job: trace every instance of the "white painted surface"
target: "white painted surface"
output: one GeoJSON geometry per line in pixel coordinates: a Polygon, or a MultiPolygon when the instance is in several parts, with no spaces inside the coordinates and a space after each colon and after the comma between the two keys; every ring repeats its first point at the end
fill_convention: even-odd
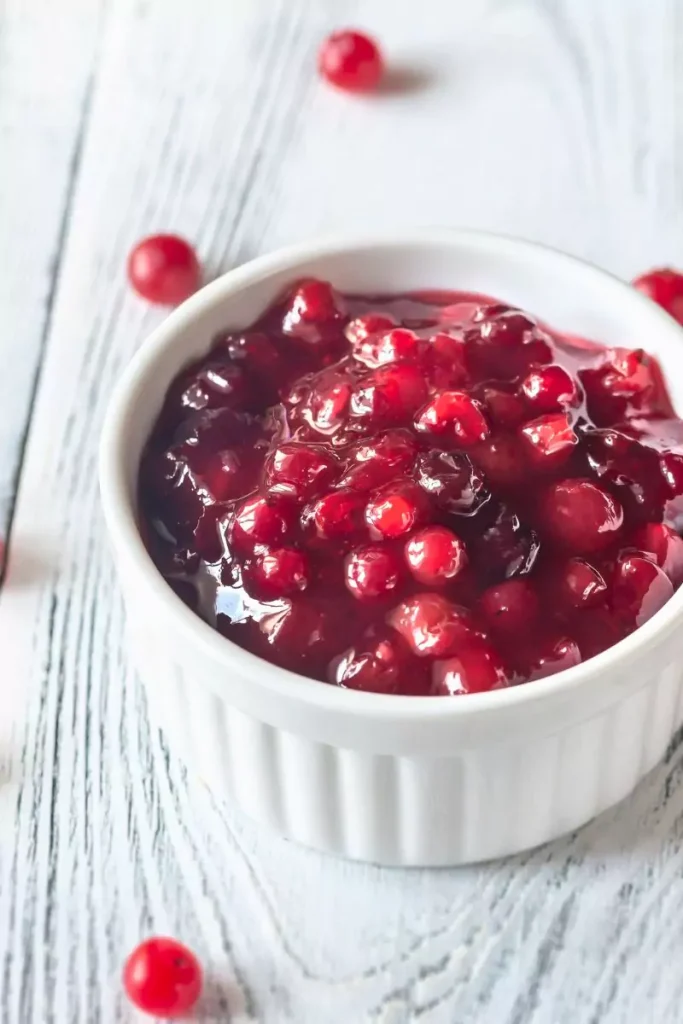
{"type": "Polygon", "coordinates": [[[0,347],[3,357],[0,479],[9,490],[28,413],[31,423],[11,532],[10,569],[0,600],[2,678],[0,825],[0,1019],[8,1024],[133,1021],[118,991],[120,960],[144,933],[169,930],[195,947],[214,977],[204,1019],[294,1024],[675,1024],[683,1018],[681,839],[683,835],[683,748],[676,746],[630,801],[570,839],[516,860],[458,871],[394,872],[347,864],[310,854],[254,829],[188,779],[147,725],[145,704],[123,653],[121,611],[97,506],[94,460],[97,434],[111,382],[158,316],[127,293],[121,272],[130,242],[153,229],[177,229],[194,239],[212,272],[282,243],[328,229],[418,223],[459,223],[515,232],[567,248],[627,276],[655,262],[683,261],[683,140],[677,72],[683,59],[683,17],[678,0],[483,0],[425,5],[399,0],[360,4],[314,0],[63,0],[4,0],[0,10],[0,347]],[[326,91],[313,71],[315,47],[328,27],[357,22],[376,30],[396,66],[415,69],[414,87],[368,101],[326,91]],[[45,349],[36,404],[29,396],[44,335],[45,349]]]}

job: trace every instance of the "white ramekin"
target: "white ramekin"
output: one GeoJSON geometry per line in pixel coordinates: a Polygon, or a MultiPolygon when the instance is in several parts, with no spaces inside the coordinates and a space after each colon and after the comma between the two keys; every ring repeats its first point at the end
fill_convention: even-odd
{"type": "Polygon", "coordinates": [[[167,318],[133,359],[113,397],[100,444],[102,501],[127,608],[132,656],[148,691],[150,709],[191,771],[253,818],[306,845],[347,857],[390,865],[451,865],[501,856],[539,844],[574,829],[626,796],[659,759],[682,720],[683,589],[644,627],[595,659],[542,681],[493,693],[452,698],[406,698],[341,690],[279,669],[232,644],[204,623],[177,598],[151,563],[136,526],[136,480],[140,454],[170,381],[184,364],[205,352],[219,328],[247,326],[290,281],[310,274],[330,279],[343,291],[370,293],[439,288],[482,291],[527,309],[556,327],[618,345],[644,348],[660,357],[676,403],[683,406],[683,330],[663,312],[624,283],[569,256],[521,241],[464,231],[433,230],[376,238],[355,238],[295,247],[253,261],[207,286],[167,318]]]}

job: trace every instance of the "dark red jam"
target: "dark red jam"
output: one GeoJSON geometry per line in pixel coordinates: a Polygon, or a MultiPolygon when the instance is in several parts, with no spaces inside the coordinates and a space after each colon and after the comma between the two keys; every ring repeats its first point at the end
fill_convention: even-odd
{"type": "Polygon", "coordinates": [[[480,295],[440,292],[393,296],[342,296],[323,280],[300,281],[250,328],[217,336],[207,356],[185,368],[172,384],[144,454],[140,472],[140,514],[149,549],[162,575],[189,606],[230,640],[273,663],[330,684],[367,691],[420,695],[480,692],[541,678],[590,658],[635,630],[670,598],[683,577],[683,424],[673,411],[658,364],[643,351],[606,347],[553,333],[528,314],[480,295]]]}

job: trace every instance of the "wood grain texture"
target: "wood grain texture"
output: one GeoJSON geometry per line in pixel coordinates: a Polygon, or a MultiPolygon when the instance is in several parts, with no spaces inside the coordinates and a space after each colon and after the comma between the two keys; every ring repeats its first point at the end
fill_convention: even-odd
{"type": "Polygon", "coordinates": [[[457,871],[387,871],[325,859],[263,833],[214,801],[181,767],[148,723],[144,698],[126,661],[122,613],[98,509],[95,469],[97,435],[112,382],[159,315],[128,294],[122,272],[129,244],[150,230],[179,230],[196,241],[211,274],[280,244],[323,231],[416,223],[464,224],[522,234],[574,251],[627,276],[655,262],[683,261],[683,141],[678,70],[683,60],[683,14],[676,0],[481,0],[434,4],[428,19],[408,0],[377,0],[371,5],[314,0],[120,0],[25,4],[5,1],[0,22],[0,245],[4,254],[0,288],[2,355],[15,374],[1,374],[3,417],[0,475],[7,510],[29,411],[31,419],[13,520],[8,578],[0,597],[3,713],[0,724],[0,1012],[4,1024],[132,1021],[119,990],[120,961],[145,932],[171,932],[192,944],[211,972],[203,1020],[255,1024],[676,1024],[683,1018],[681,841],[683,834],[683,747],[676,745],[630,801],[568,839],[515,860],[457,871]],[[323,88],[313,72],[316,44],[328,28],[355,21],[375,30],[392,58],[394,84],[375,100],[354,100],[323,88]],[[39,354],[44,350],[36,402],[29,400],[39,354]]]}

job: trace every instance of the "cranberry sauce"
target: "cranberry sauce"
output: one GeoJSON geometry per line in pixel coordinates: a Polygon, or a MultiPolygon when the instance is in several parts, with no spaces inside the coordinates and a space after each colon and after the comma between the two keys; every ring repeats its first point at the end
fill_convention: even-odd
{"type": "Polygon", "coordinates": [[[683,425],[672,410],[660,369],[642,350],[611,349],[553,334],[528,314],[480,296],[438,292],[386,297],[341,296],[326,282],[307,280],[297,285],[248,330],[218,336],[207,356],[183,370],[172,385],[140,463],[140,513],[149,549],[160,571],[185,602],[229,639],[273,663],[331,684],[377,692],[427,695],[479,692],[540,678],[591,657],[635,630],[666,602],[683,579],[683,425]]]}

